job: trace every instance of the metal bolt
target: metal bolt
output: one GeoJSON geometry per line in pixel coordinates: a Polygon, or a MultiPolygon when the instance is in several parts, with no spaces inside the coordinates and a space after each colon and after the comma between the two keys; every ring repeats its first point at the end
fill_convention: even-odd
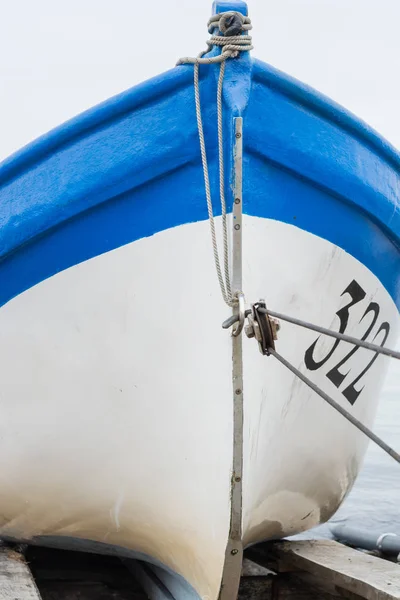
{"type": "Polygon", "coordinates": [[[237,549],[233,549],[231,552],[232,555],[237,555],[239,551],[237,549]]]}
{"type": "Polygon", "coordinates": [[[236,137],[237,139],[241,138],[241,133],[237,132],[239,133],[236,133],[236,137]]]}
{"type": "Polygon", "coordinates": [[[240,230],[240,225],[238,224],[237,223],[234,227],[235,230],[240,230]]]}
{"type": "Polygon", "coordinates": [[[250,339],[255,337],[255,332],[253,327],[251,324],[247,324],[245,327],[245,333],[248,338],[250,338],[250,339]]]}
{"type": "Polygon", "coordinates": [[[241,477],[235,477],[235,482],[239,483],[240,481],[241,483],[241,477]]]}
{"type": "Polygon", "coordinates": [[[240,395],[242,392],[242,390],[240,389],[238,389],[235,391],[236,395],[240,395]]]}
{"type": "Polygon", "coordinates": [[[235,200],[235,204],[240,204],[241,201],[240,198],[236,198],[235,200]]]}

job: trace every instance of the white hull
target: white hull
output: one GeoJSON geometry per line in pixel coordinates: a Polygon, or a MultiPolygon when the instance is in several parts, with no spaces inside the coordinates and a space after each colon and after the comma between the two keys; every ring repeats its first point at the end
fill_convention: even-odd
{"type": "MultiPolygon", "coordinates": [[[[183,576],[203,598],[217,599],[229,532],[233,429],[231,339],[220,323],[230,315],[220,297],[213,261],[207,221],[169,229],[79,264],[35,286],[9,302],[0,310],[0,487],[2,491],[1,535],[22,539],[45,535],[88,539],[141,552],[183,576]]],[[[245,544],[302,531],[330,517],[350,490],[366,450],[366,439],[271,357],[262,357],[254,340],[244,339],[244,435],[243,532],[245,544]]],[[[372,314],[359,323],[371,300],[380,306],[379,318],[368,340],[372,340],[384,320],[391,324],[386,346],[395,343],[398,313],[394,303],[377,278],[353,257],[326,241],[284,223],[244,216],[243,289],[249,302],[265,297],[269,308],[337,329],[337,311],[350,301],[344,290],[355,279],[367,295],[351,309],[346,333],[361,337],[371,321],[372,314]]],[[[364,388],[353,407],[341,392],[367,366],[372,354],[360,348],[340,370],[348,375],[338,390],[326,375],[351,349],[342,342],[328,362],[315,372],[306,371],[304,354],[318,336],[313,332],[283,324],[277,344],[277,350],[368,426],[373,421],[388,360],[379,357],[356,387],[364,388]]],[[[328,339],[318,344],[314,359],[322,359],[334,343],[328,339]]]]}

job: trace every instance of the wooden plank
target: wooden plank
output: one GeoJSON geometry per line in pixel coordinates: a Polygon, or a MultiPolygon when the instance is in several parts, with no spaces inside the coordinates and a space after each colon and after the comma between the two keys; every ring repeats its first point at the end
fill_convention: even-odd
{"type": "Polygon", "coordinates": [[[16,552],[5,546],[0,548],[0,600],[40,600],[41,598],[31,572],[22,554],[16,552]]]}
{"type": "Polygon", "coordinates": [[[304,582],[301,578],[296,575],[291,575],[287,573],[276,575],[274,582],[271,600],[343,600],[343,597],[333,590],[332,593],[324,588],[317,585],[315,581],[309,582],[304,582]]]}
{"type": "Polygon", "coordinates": [[[257,547],[256,552],[250,553],[250,558],[268,568],[272,566],[279,571],[303,571],[309,573],[318,579],[340,588],[367,600],[400,600],[400,566],[395,564],[350,548],[329,540],[320,540],[316,541],[283,542],[264,544],[257,547]]]}
{"type": "Polygon", "coordinates": [[[239,589],[238,600],[268,600],[272,599],[272,578],[270,577],[255,575],[257,576],[246,576],[241,578],[239,589]]]}
{"type": "Polygon", "coordinates": [[[296,575],[286,573],[277,575],[256,575],[242,576],[239,591],[238,600],[344,600],[344,597],[335,590],[329,591],[317,585],[315,581],[305,581],[296,575]]]}
{"type": "Polygon", "coordinates": [[[261,576],[269,577],[275,574],[270,570],[246,558],[242,562],[242,571],[241,573],[242,577],[261,576]]]}

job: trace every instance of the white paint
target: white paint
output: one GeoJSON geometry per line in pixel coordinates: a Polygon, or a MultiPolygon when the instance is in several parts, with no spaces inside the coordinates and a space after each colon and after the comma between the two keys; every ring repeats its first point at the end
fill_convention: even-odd
{"type": "Polygon", "coordinates": [[[0,522],[2,535],[30,536],[42,534],[66,535],[104,541],[130,548],[146,553],[186,577],[202,593],[215,597],[219,587],[230,517],[230,473],[232,450],[231,340],[220,325],[229,313],[219,297],[207,222],[164,232],[109,253],[68,270],[40,284],[14,299],[0,310],[0,522]],[[124,490],[124,503],[119,500],[120,490],[124,490]]]}
{"type": "MultiPolygon", "coordinates": [[[[266,538],[290,534],[307,529],[330,517],[336,510],[351,486],[360,467],[367,445],[367,439],[330,407],[311,390],[272,358],[262,357],[255,343],[245,343],[244,348],[244,369],[245,425],[243,523],[245,543],[252,543],[266,538]]],[[[351,300],[348,295],[340,296],[352,280],[356,279],[367,294],[363,301],[351,308],[347,333],[360,339],[371,321],[369,317],[359,323],[370,301],[377,301],[381,308],[377,323],[367,340],[371,341],[381,323],[387,320],[393,327],[385,345],[395,347],[398,323],[398,312],[391,298],[375,276],[351,256],[326,241],[284,224],[255,218],[247,219],[243,242],[245,259],[244,288],[248,301],[265,297],[270,309],[338,330],[339,318],[334,314],[351,300]]],[[[368,426],[372,426],[389,359],[380,356],[358,386],[366,385],[353,408],[340,391],[359,374],[373,356],[368,350],[359,349],[340,371],[350,371],[339,391],[325,374],[351,350],[351,346],[341,343],[332,357],[321,369],[313,372],[305,369],[304,352],[317,338],[317,333],[282,322],[277,350],[345,408],[368,426]]],[[[320,343],[316,360],[324,357],[335,342],[327,337],[320,343]]]]}
{"type": "MultiPolygon", "coordinates": [[[[102,541],[146,553],[186,578],[202,597],[217,599],[229,528],[232,430],[231,339],[220,325],[230,312],[222,303],[214,270],[208,223],[202,222],[168,230],[80,264],[28,290],[0,309],[0,533],[25,538],[37,535],[69,536],[102,541]]],[[[351,484],[366,447],[365,439],[272,359],[260,356],[255,340],[244,340],[245,455],[244,460],[244,536],[246,542],[310,527],[334,511],[351,484]]],[[[340,295],[354,277],[381,306],[381,314],[395,325],[399,317],[394,304],[375,277],[352,257],[328,243],[289,225],[251,217],[244,217],[244,291],[249,302],[266,296],[269,307],[328,326],[337,326],[334,316],[341,304],[340,295]]],[[[373,419],[387,361],[379,357],[366,379],[366,388],[354,407],[354,414],[370,425],[373,419]]],[[[283,325],[278,344],[279,351],[303,370],[304,350],[318,337],[314,333],[283,325]]],[[[350,405],[324,376],[329,366],[310,375],[348,409],[350,405]]],[[[348,332],[360,336],[359,319],[368,303],[355,306],[348,332]]],[[[365,363],[367,352],[360,349],[350,366],[354,373],[365,363]]],[[[337,350],[337,361],[347,350],[344,345],[337,350]]],[[[332,341],[320,348],[321,357],[332,341]]],[[[387,344],[395,344],[393,332],[387,344]]]]}

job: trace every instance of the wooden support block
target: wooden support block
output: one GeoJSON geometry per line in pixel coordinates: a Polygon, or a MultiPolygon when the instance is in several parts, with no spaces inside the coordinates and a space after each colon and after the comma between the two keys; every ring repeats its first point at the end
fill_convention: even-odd
{"type": "Polygon", "coordinates": [[[40,600],[41,598],[33,577],[23,555],[4,546],[0,548],[0,600],[40,600]]]}
{"type": "Polygon", "coordinates": [[[334,590],[329,591],[324,588],[319,586],[315,581],[309,582],[296,575],[286,573],[277,575],[273,583],[271,600],[344,600],[343,597],[334,590]]]}
{"type": "Polygon", "coordinates": [[[244,558],[242,566],[242,574],[241,572],[242,577],[263,576],[267,577],[269,576],[273,576],[274,574],[272,571],[246,558],[244,558]]]}
{"type": "Polygon", "coordinates": [[[242,574],[239,592],[239,600],[343,600],[343,597],[334,592],[332,593],[320,588],[312,582],[305,582],[299,577],[290,573],[277,574],[266,568],[258,565],[245,557],[243,563],[242,574]]]}
{"type": "Polygon", "coordinates": [[[302,572],[309,573],[315,581],[324,583],[330,588],[347,591],[351,595],[368,600],[400,600],[400,567],[395,564],[350,548],[329,540],[320,540],[316,541],[283,542],[263,544],[249,551],[248,556],[253,561],[280,572],[302,572]]]}
{"type": "Polygon", "coordinates": [[[268,600],[272,599],[272,578],[270,577],[256,575],[254,576],[246,576],[241,578],[239,590],[238,600],[268,600]]]}

